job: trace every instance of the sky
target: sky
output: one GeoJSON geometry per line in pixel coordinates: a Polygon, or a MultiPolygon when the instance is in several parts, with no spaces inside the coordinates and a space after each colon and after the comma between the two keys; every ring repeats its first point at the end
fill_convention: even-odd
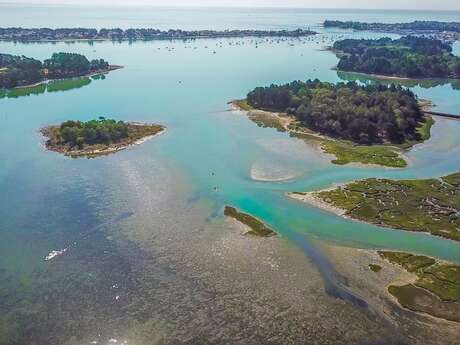
{"type": "Polygon", "coordinates": [[[179,6],[183,7],[204,6],[259,7],[294,7],[317,8],[350,8],[373,9],[408,9],[431,10],[460,10],[460,0],[319,0],[218,0],[0,0],[0,3],[29,4],[36,4],[99,5],[116,5],[121,6],[140,5],[163,6],[179,6]]]}

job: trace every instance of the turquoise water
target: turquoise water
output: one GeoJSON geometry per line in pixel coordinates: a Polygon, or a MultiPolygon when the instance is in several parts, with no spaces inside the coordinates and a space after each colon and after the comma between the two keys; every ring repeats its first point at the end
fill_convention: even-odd
{"type": "MultiPolygon", "coordinates": [[[[311,39],[283,41],[243,39],[119,43],[113,42],[33,44],[0,43],[0,52],[23,55],[43,59],[58,51],[78,52],[90,58],[101,58],[126,67],[111,73],[103,80],[95,80],[80,87],[61,92],[41,92],[14,98],[0,98],[0,160],[0,274],[4,279],[4,290],[22,283],[26,290],[32,275],[47,269],[43,259],[50,250],[61,248],[100,230],[99,225],[116,228],[118,220],[111,223],[122,212],[135,211],[137,205],[146,202],[168,176],[179,175],[186,187],[175,197],[192,205],[207,205],[202,221],[220,222],[224,205],[230,204],[261,218],[285,237],[298,241],[321,239],[357,247],[394,249],[418,252],[460,263],[460,244],[423,234],[385,229],[344,219],[286,198],[285,192],[315,190],[339,183],[372,176],[396,178],[421,178],[445,175],[460,170],[460,121],[438,120],[433,128],[432,139],[408,152],[410,164],[407,169],[385,169],[332,165],[330,157],[304,142],[272,129],[259,128],[241,113],[230,111],[227,101],[242,97],[255,86],[312,78],[333,82],[342,80],[332,68],[338,59],[323,48],[340,35],[373,36],[377,34],[330,31],[311,39]],[[43,149],[38,128],[70,119],[87,120],[99,115],[118,119],[159,123],[167,127],[166,134],[123,152],[95,159],[69,159],[43,149]],[[250,171],[254,167],[282,167],[295,175],[294,179],[282,182],[264,182],[251,180],[250,171]],[[128,197],[121,186],[134,182],[139,192],[128,197]],[[150,178],[158,164],[165,168],[164,175],[150,178]]],[[[136,12],[113,9],[97,13],[84,9],[53,8],[40,17],[36,9],[1,6],[0,17],[2,25],[42,26],[143,26],[195,28],[295,28],[301,25],[314,26],[326,18],[402,21],[408,13],[392,12],[236,10],[183,11],[161,10],[136,12]]],[[[414,91],[422,97],[433,100],[438,110],[460,114],[460,90],[451,83],[435,86],[413,86],[414,91]]],[[[460,20],[460,14],[453,12],[411,12],[412,19],[460,20]]],[[[105,238],[74,249],[81,253],[111,246],[105,238]]],[[[154,224],[160,220],[154,212],[140,219],[141,224],[154,224]]],[[[131,220],[128,216],[120,226],[129,228],[131,220]]]]}

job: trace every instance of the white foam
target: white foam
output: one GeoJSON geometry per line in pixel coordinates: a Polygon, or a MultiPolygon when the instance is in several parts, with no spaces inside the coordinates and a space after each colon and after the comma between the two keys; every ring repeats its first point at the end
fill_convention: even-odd
{"type": "Polygon", "coordinates": [[[51,260],[57,256],[59,256],[63,254],[67,251],[67,248],[65,248],[61,250],[54,250],[49,253],[45,258],[45,261],[47,261],[51,260]]]}

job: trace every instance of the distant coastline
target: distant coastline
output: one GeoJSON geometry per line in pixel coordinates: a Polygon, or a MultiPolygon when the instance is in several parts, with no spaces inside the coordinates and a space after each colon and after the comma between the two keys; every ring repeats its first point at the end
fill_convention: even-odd
{"type": "Polygon", "coordinates": [[[263,37],[290,37],[294,38],[310,36],[318,33],[307,29],[285,30],[225,30],[221,31],[213,30],[199,30],[195,31],[177,30],[172,29],[168,30],[161,30],[149,28],[131,29],[124,30],[119,28],[111,29],[75,28],[60,28],[56,29],[42,28],[18,28],[0,28],[0,41],[11,41],[24,43],[31,42],[89,41],[137,41],[160,40],[187,39],[222,38],[263,37]]]}
{"type": "Polygon", "coordinates": [[[453,41],[460,40],[460,22],[424,21],[417,21],[402,23],[371,23],[355,21],[325,20],[323,24],[323,28],[335,28],[359,31],[368,31],[384,33],[388,33],[402,35],[422,35],[440,39],[444,41],[453,41]]]}

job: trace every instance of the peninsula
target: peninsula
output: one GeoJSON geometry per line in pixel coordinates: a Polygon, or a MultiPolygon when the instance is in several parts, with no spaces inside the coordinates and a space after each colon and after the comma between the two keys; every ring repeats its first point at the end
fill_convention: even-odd
{"type": "Polygon", "coordinates": [[[425,232],[460,242],[460,172],[436,179],[412,180],[395,180],[371,178],[357,181],[338,187],[321,191],[300,193],[296,192],[287,194],[291,197],[335,213],[339,215],[385,227],[395,228],[410,231],[425,232]]]}
{"type": "Polygon", "coordinates": [[[440,39],[444,41],[455,41],[460,39],[460,22],[423,21],[416,21],[405,23],[371,23],[355,21],[326,20],[322,25],[326,28],[331,28],[350,29],[358,31],[369,31],[390,33],[402,35],[422,35],[440,39]]]}
{"type": "Polygon", "coordinates": [[[43,62],[29,57],[4,54],[0,54],[0,89],[9,89],[19,87],[32,86],[45,81],[55,79],[62,79],[100,74],[108,72],[122,67],[120,66],[109,65],[109,63],[102,59],[97,59],[90,61],[83,55],[72,53],[62,53],[54,53],[51,58],[47,59],[43,62]]]}
{"type": "Polygon", "coordinates": [[[100,117],[98,120],[93,120],[85,122],[77,121],[65,121],[61,125],[45,127],[41,129],[42,134],[47,138],[46,145],[47,149],[58,152],[71,157],[92,157],[114,153],[127,148],[130,146],[141,143],[147,139],[164,131],[164,126],[153,124],[129,123],[100,117]]]}
{"type": "Polygon", "coordinates": [[[403,167],[407,164],[400,154],[405,149],[428,138],[433,120],[422,113],[416,97],[410,90],[394,85],[387,86],[379,85],[361,86],[354,82],[333,84],[316,80],[309,80],[305,82],[297,81],[283,85],[272,85],[268,87],[258,87],[248,94],[246,100],[233,102],[236,106],[249,112],[249,117],[257,122],[267,126],[280,128],[300,137],[314,137],[322,142],[322,147],[326,152],[336,155],[337,159],[332,163],[343,164],[353,162],[382,165],[392,167],[403,167]],[[272,124],[278,119],[278,126],[272,124]]]}
{"type": "Polygon", "coordinates": [[[400,305],[411,310],[426,313],[433,316],[453,321],[460,322],[460,266],[449,263],[441,262],[426,256],[400,252],[379,251],[378,254],[384,259],[393,264],[399,265],[405,270],[415,276],[415,281],[404,285],[389,285],[388,292],[396,298],[400,305]]]}
{"type": "Polygon", "coordinates": [[[340,59],[337,68],[340,71],[355,72],[384,76],[421,79],[424,78],[460,78],[460,57],[456,56],[452,53],[452,45],[436,39],[422,37],[410,36],[406,36],[399,39],[384,38],[376,39],[347,39],[335,42],[332,49],[336,51],[340,59]]]}
{"type": "Polygon", "coordinates": [[[262,37],[303,37],[317,34],[315,32],[307,29],[285,30],[224,30],[220,31],[212,30],[199,30],[189,31],[177,29],[163,30],[148,28],[132,28],[124,30],[119,28],[109,29],[104,28],[99,30],[92,28],[60,28],[56,29],[44,28],[25,28],[16,27],[12,28],[0,28],[0,40],[9,41],[29,42],[50,41],[101,40],[127,41],[146,40],[185,39],[214,38],[262,37]]]}

